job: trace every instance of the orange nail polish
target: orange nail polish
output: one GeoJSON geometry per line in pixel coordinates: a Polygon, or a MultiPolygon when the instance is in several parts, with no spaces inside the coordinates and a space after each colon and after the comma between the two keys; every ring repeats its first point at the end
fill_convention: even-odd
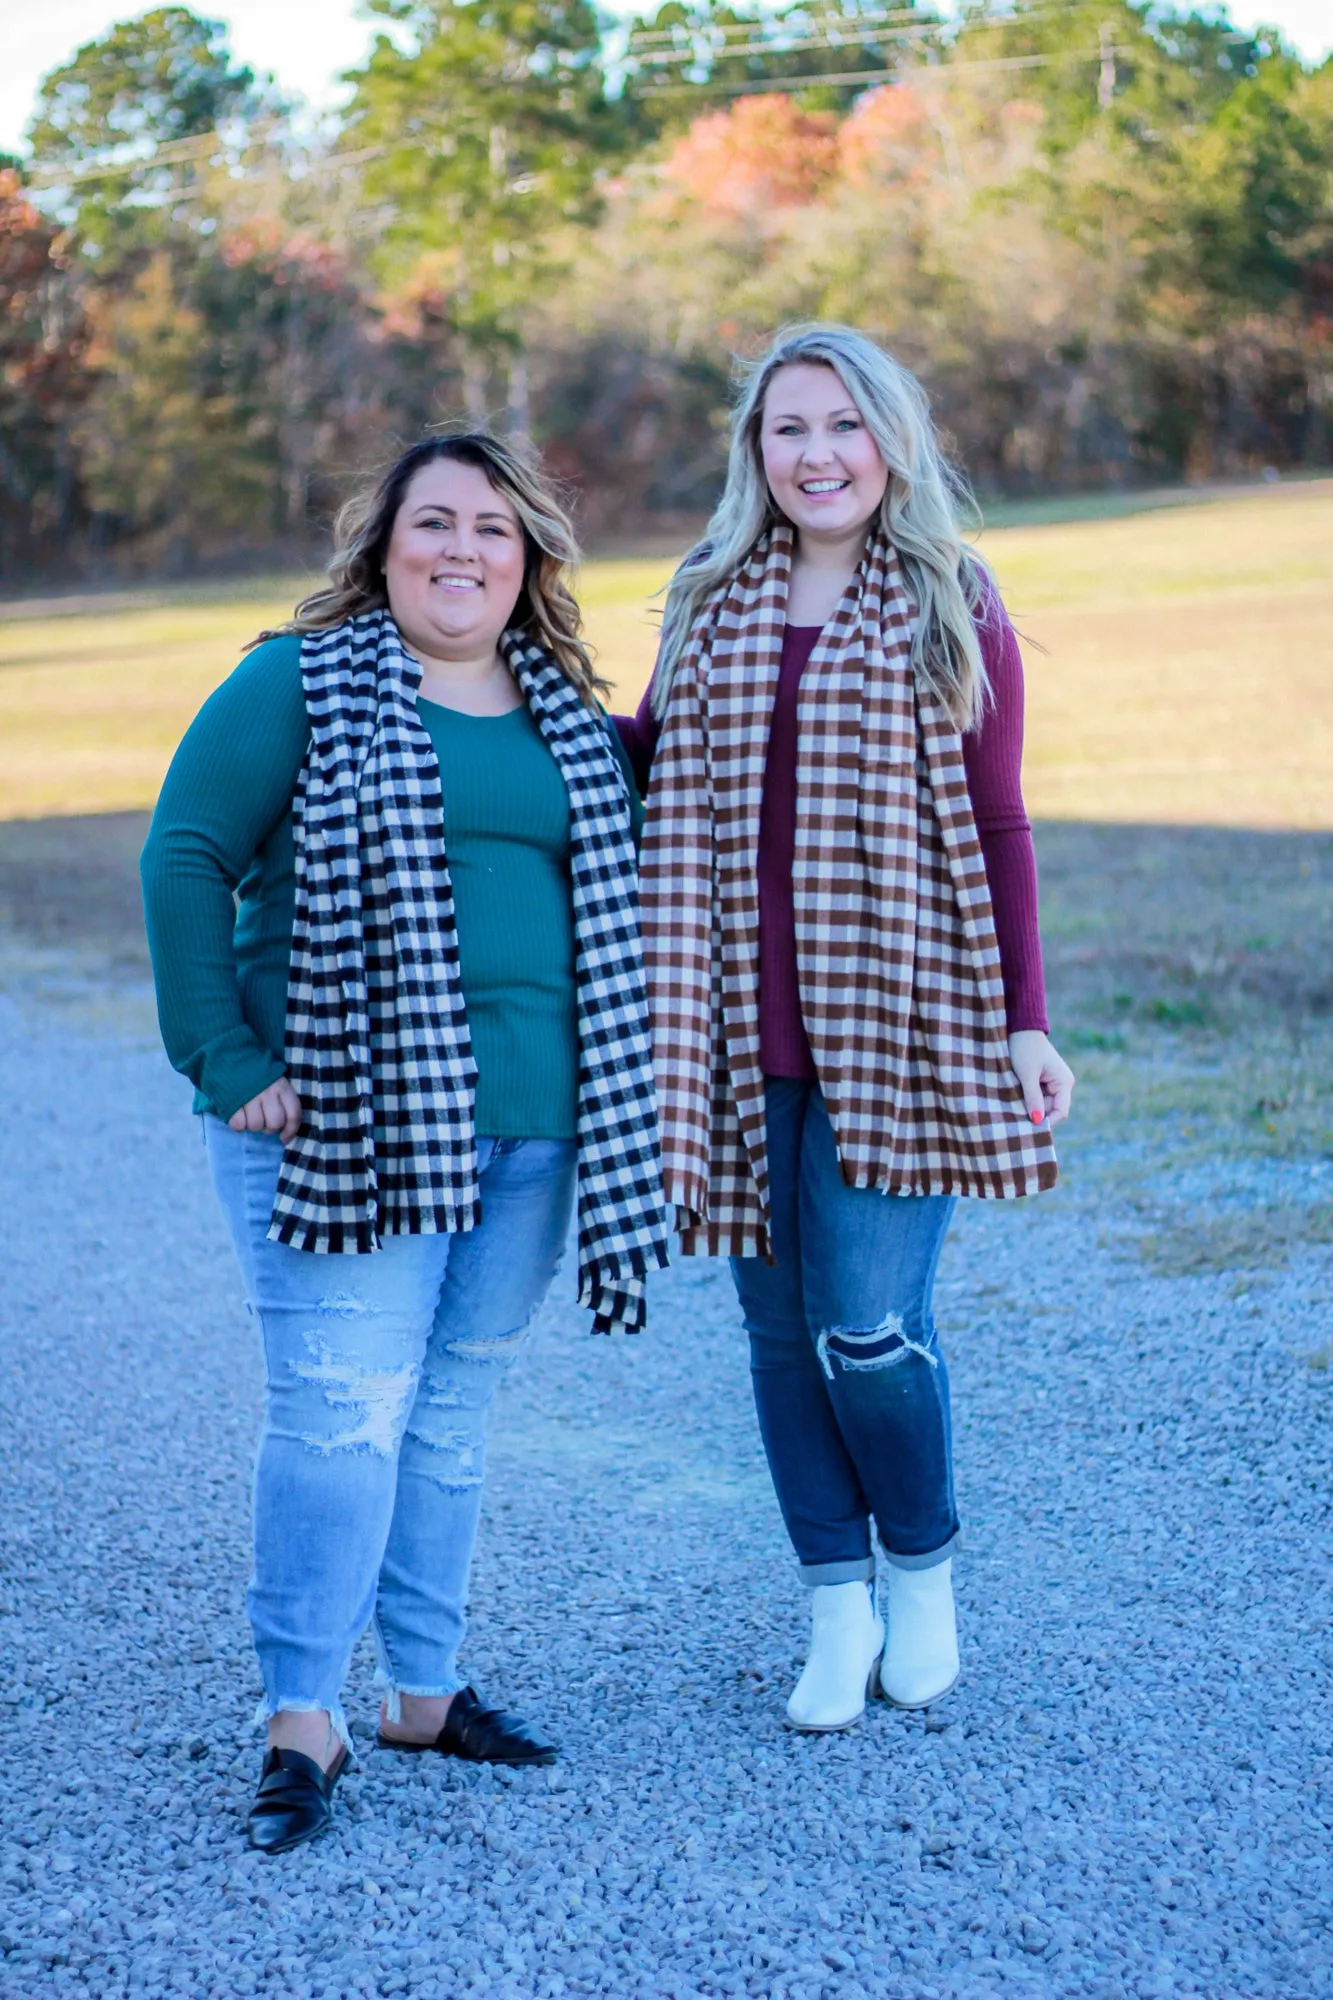
{"type": "Polygon", "coordinates": [[[1043,1113],[1040,1111],[1035,1111],[1031,1113],[1032,1123],[1040,1125],[1043,1121],[1043,1113]]]}

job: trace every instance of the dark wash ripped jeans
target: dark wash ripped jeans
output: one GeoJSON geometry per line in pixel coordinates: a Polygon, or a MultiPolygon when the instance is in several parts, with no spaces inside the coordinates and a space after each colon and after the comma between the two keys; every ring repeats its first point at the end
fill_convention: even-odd
{"type": "Polygon", "coordinates": [[[871,1518],[889,1561],[901,1567],[928,1568],[950,1556],[958,1530],[953,1487],[948,1377],[931,1316],[931,1294],[954,1197],[896,1197],[844,1184],[822,1092],[815,1082],[769,1077],[766,1084],[773,1265],[758,1258],[732,1258],[732,1270],[751,1344],[752,1381],[760,1429],[781,1510],[806,1584],[839,1583],[872,1577],[871,1518]]]}

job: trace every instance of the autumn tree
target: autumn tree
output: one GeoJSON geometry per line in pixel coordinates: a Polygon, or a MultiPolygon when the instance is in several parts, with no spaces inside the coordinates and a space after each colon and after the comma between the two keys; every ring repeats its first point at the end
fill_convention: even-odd
{"type": "Polygon", "coordinates": [[[814,201],[832,176],[838,159],[836,121],[832,113],[803,111],[784,93],[742,97],[732,107],[701,116],[672,148],[662,168],[665,181],[716,214],[753,218],[814,201]]]}
{"type": "Polygon", "coordinates": [[[139,246],[156,247],[173,215],[173,199],[191,183],[194,167],[213,134],[236,128],[259,113],[264,101],[250,69],[232,64],[223,23],[168,6],[118,24],[85,45],[44,80],[27,134],[36,162],[53,185],[52,198],[89,252],[113,263],[139,246]]]}
{"type": "Polygon", "coordinates": [[[89,332],[76,278],[54,230],[25,193],[18,171],[0,168],[0,577],[9,585],[56,568],[83,515],[80,470],[71,430],[88,393],[87,349],[89,332]]]}
{"type": "Polygon", "coordinates": [[[617,145],[620,118],[605,98],[598,19],[589,0],[370,0],[371,10],[409,34],[409,50],[381,35],[360,74],[345,126],[350,140],[379,151],[364,173],[367,199],[381,205],[385,224],[376,266],[388,288],[428,290],[460,343],[473,415],[485,410],[489,382],[502,362],[511,414],[521,426],[527,422],[527,376],[523,337],[524,310],[534,293],[555,281],[563,233],[592,214],[597,169],[617,145]]]}

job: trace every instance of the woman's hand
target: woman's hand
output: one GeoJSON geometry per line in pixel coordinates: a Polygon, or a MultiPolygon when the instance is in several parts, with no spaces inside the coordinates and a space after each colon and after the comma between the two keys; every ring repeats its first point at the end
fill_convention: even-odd
{"type": "Polygon", "coordinates": [[[1073,1072],[1060,1056],[1044,1032],[1037,1030],[1021,1030],[1009,1035],[1009,1050],[1012,1067],[1021,1087],[1026,1109],[1034,1124],[1056,1125],[1068,1116],[1075,1080],[1073,1072]]]}
{"type": "Polygon", "coordinates": [[[300,1129],[303,1112],[300,1100],[287,1078],[282,1077],[245,1104],[228,1120],[229,1128],[237,1132],[266,1132],[279,1134],[286,1145],[300,1129]]]}

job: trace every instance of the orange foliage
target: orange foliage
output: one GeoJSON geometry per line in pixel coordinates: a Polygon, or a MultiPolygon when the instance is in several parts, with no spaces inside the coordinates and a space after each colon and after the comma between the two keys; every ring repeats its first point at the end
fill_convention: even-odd
{"type": "Polygon", "coordinates": [[[740,99],[728,109],[707,114],[696,120],[671,152],[664,169],[667,185],[697,200],[712,213],[737,217],[755,216],[769,210],[803,206],[814,202],[836,169],[838,145],[833,114],[801,112],[786,94],[767,93],[740,99]]]}
{"type": "Polygon", "coordinates": [[[919,95],[909,84],[894,84],[867,92],[858,101],[842,125],[837,141],[842,174],[851,182],[861,184],[876,181],[919,182],[929,177],[939,162],[940,143],[919,95]]]}
{"type": "Polygon", "coordinates": [[[297,282],[333,291],[347,280],[346,259],[338,251],[306,232],[289,232],[276,219],[246,222],[228,232],[219,243],[223,263],[232,269],[258,265],[279,288],[297,282]]]}

